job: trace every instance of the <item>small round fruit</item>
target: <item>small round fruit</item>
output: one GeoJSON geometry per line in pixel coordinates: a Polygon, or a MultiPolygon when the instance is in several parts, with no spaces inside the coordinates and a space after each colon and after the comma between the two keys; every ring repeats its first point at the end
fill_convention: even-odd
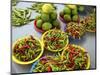
{"type": "Polygon", "coordinates": [[[85,6],[79,6],[79,9],[78,7],[79,12],[83,12],[85,8],[83,7],[85,6]]]}
{"type": "Polygon", "coordinates": [[[50,19],[55,20],[57,19],[57,13],[54,11],[53,11],[50,16],[50,19]]]}
{"type": "Polygon", "coordinates": [[[41,14],[41,19],[45,22],[49,21],[49,15],[44,13],[41,14]]]}
{"type": "Polygon", "coordinates": [[[74,15],[72,18],[72,20],[76,22],[76,20],[77,22],[79,18],[78,15],[74,15]]]}
{"type": "Polygon", "coordinates": [[[44,22],[46,23],[43,23],[42,28],[44,31],[50,30],[52,28],[52,24],[48,22],[44,22]]]}
{"type": "Polygon", "coordinates": [[[56,20],[54,21],[53,22],[53,26],[59,28],[60,24],[61,23],[57,20],[56,20]]]}
{"type": "Polygon", "coordinates": [[[63,10],[64,14],[71,14],[71,9],[67,7],[66,6],[63,10]]]}
{"type": "Polygon", "coordinates": [[[42,24],[44,22],[41,20],[37,20],[36,25],[38,28],[42,28],[42,24]]]}
{"type": "Polygon", "coordinates": [[[50,4],[44,4],[42,7],[42,11],[45,13],[51,13],[54,9],[52,5],[50,4]]]}
{"type": "Polygon", "coordinates": [[[77,9],[73,9],[72,12],[73,15],[77,15],[78,13],[77,9]]]}
{"type": "Polygon", "coordinates": [[[68,22],[69,21],[71,21],[71,16],[66,14],[65,16],[64,14],[64,20],[68,22]]]}
{"type": "Polygon", "coordinates": [[[41,16],[40,15],[36,16],[35,20],[36,19],[37,20],[41,19],[41,16]]]}

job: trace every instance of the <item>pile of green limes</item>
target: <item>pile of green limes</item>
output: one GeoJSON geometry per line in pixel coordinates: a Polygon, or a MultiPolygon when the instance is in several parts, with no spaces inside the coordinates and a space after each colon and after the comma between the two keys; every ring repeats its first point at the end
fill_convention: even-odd
{"type": "Polygon", "coordinates": [[[63,10],[63,11],[60,12],[60,16],[67,22],[68,22],[72,21],[77,22],[79,18],[78,11],[82,12],[83,10],[84,12],[84,7],[83,6],[71,5],[66,5],[63,10]]]}
{"type": "Polygon", "coordinates": [[[60,26],[60,24],[58,20],[57,19],[57,12],[56,12],[51,4],[44,4],[42,7],[42,13],[40,15],[36,16],[36,24],[37,28],[41,29],[45,31],[49,30],[53,28],[59,28],[60,26]]]}

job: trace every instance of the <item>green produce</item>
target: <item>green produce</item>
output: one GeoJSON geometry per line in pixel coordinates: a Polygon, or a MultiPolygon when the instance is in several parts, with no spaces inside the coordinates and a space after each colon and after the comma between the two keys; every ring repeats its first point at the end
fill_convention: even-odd
{"type": "Polygon", "coordinates": [[[42,28],[42,25],[43,21],[41,20],[37,20],[36,24],[38,28],[42,28]]]}
{"type": "Polygon", "coordinates": [[[71,14],[71,9],[67,7],[66,6],[63,10],[64,14],[71,14]]]}
{"type": "Polygon", "coordinates": [[[52,24],[48,22],[46,22],[42,25],[42,29],[46,31],[47,30],[51,29],[52,28],[52,24]]]}
{"type": "Polygon", "coordinates": [[[52,13],[50,12],[54,11],[54,6],[53,8],[52,4],[44,4],[42,7],[42,11],[45,13],[52,13]]]}
{"type": "Polygon", "coordinates": [[[58,20],[54,20],[56,21],[53,21],[53,26],[58,27],[59,29],[60,23],[58,20]]]}
{"type": "Polygon", "coordinates": [[[14,7],[13,9],[12,7],[12,25],[15,26],[19,26],[24,25],[30,22],[31,21],[33,21],[33,19],[30,19],[31,14],[31,10],[27,9],[22,9],[14,7]]]}
{"type": "Polygon", "coordinates": [[[41,19],[45,22],[49,21],[49,14],[43,13],[41,15],[41,19]]]}
{"type": "Polygon", "coordinates": [[[54,11],[53,11],[50,16],[50,19],[55,20],[57,19],[57,13],[54,11]]]}
{"type": "Polygon", "coordinates": [[[78,13],[77,9],[73,9],[72,11],[72,15],[77,15],[78,13]]]}
{"type": "MultiPolygon", "coordinates": [[[[38,12],[38,13],[42,13],[43,11],[46,10],[47,12],[49,11],[47,11],[48,10],[47,7],[46,7],[46,9],[45,9],[45,3],[34,3],[32,4],[31,8],[28,9],[35,10],[36,12],[38,12]]],[[[53,4],[48,4],[53,7],[53,9],[56,9],[56,7],[53,4]]],[[[46,6],[47,6],[47,5],[46,6]]]]}
{"type": "Polygon", "coordinates": [[[35,20],[36,19],[37,20],[41,19],[41,16],[40,15],[36,16],[35,20]]]}
{"type": "Polygon", "coordinates": [[[79,12],[83,12],[85,8],[83,7],[85,6],[79,6],[78,8],[79,12]]]}
{"type": "Polygon", "coordinates": [[[77,22],[79,18],[78,15],[74,15],[72,18],[72,20],[76,22],[76,20],[77,22]]]}
{"type": "Polygon", "coordinates": [[[69,5],[65,5],[71,9],[76,9],[78,7],[75,5],[71,5],[67,4],[69,5]]]}
{"type": "Polygon", "coordinates": [[[66,14],[65,16],[64,14],[64,20],[67,21],[71,21],[71,16],[66,14]]]}
{"type": "Polygon", "coordinates": [[[12,6],[16,6],[17,4],[20,0],[11,0],[12,4],[12,6]]]}

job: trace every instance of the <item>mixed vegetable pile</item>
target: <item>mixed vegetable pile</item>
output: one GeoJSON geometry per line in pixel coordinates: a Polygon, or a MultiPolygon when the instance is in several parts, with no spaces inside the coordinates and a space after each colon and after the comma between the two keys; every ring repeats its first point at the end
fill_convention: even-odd
{"type": "Polygon", "coordinates": [[[80,38],[85,32],[85,26],[83,24],[74,22],[71,22],[67,24],[66,32],[72,37],[75,39],[77,38],[80,39],[80,38]]]}
{"type": "Polygon", "coordinates": [[[88,69],[89,63],[88,65],[89,61],[89,57],[87,53],[88,52],[86,52],[80,47],[76,45],[71,44],[73,45],[69,44],[65,49],[66,50],[63,50],[62,54],[62,58],[65,62],[65,66],[66,70],[79,70],[88,69]]]}
{"type": "Polygon", "coordinates": [[[36,68],[31,71],[34,72],[52,72],[61,71],[62,68],[63,70],[63,65],[61,61],[60,62],[60,57],[59,56],[53,57],[55,56],[52,56],[48,55],[50,56],[45,56],[41,58],[36,66],[35,65],[36,68]]]}
{"type": "Polygon", "coordinates": [[[83,49],[76,45],[70,45],[70,44],[62,51],[63,52],[59,55],[52,56],[48,55],[41,58],[40,59],[37,64],[36,63],[34,70],[33,68],[32,72],[55,72],[59,71],[74,70],[78,70],[89,69],[89,67],[90,63],[89,65],[90,60],[89,62],[89,57],[87,53],[87,51],[86,53],[83,49]]]}
{"type": "Polygon", "coordinates": [[[44,45],[44,46],[47,50],[54,51],[54,52],[61,51],[68,43],[68,35],[65,33],[59,30],[54,29],[49,31],[48,31],[44,33],[42,37],[44,38],[42,38],[44,45]]]}
{"type": "Polygon", "coordinates": [[[75,39],[80,39],[85,33],[87,31],[92,32],[90,31],[95,32],[96,30],[96,17],[95,10],[93,13],[89,13],[91,14],[84,16],[86,17],[81,19],[81,18],[79,14],[85,11],[85,7],[81,5],[64,5],[64,9],[59,13],[60,15],[60,19],[64,21],[66,24],[64,32],[61,29],[60,31],[61,26],[59,21],[57,18],[57,13],[55,5],[50,3],[33,3],[32,6],[26,9],[17,8],[16,6],[17,0],[13,0],[14,3],[11,5],[13,5],[12,10],[12,24],[13,26],[17,26],[28,25],[26,24],[34,20],[34,26],[36,26],[36,28],[43,31],[42,40],[40,41],[31,36],[21,39],[14,43],[13,51],[13,55],[18,61],[25,62],[31,61],[37,58],[38,57],[41,52],[42,49],[41,48],[43,45],[44,50],[49,50],[49,52],[61,53],[53,56],[46,54],[43,55],[46,55],[40,58],[38,58],[39,60],[37,64],[33,70],[31,71],[34,72],[48,72],[72,70],[74,70],[89,69],[90,65],[90,62],[88,53],[82,48],[76,45],[71,44],[67,44],[69,43],[68,36],[69,36],[75,39]],[[31,19],[31,15],[33,10],[37,12],[38,12],[39,15],[36,16],[35,19],[31,19]],[[42,42],[42,46],[41,44],[42,42]]]}
{"type": "Polygon", "coordinates": [[[18,40],[15,44],[13,50],[13,54],[17,60],[18,59],[20,61],[25,62],[30,61],[34,59],[40,54],[41,50],[41,45],[39,41],[35,39],[31,36],[27,36],[29,37],[26,37],[23,39],[18,40]]]}

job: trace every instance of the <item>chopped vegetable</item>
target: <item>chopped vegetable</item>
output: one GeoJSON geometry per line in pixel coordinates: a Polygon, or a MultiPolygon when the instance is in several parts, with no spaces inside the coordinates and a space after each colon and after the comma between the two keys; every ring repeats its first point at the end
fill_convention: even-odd
{"type": "Polygon", "coordinates": [[[84,51],[83,48],[80,47],[72,44],[73,45],[69,44],[65,49],[64,51],[63,49],[62,55],[62,59],[63,61],[67,60],[65,64],[66,68],[65,70],[78,70],[89,69],[89,66],[88,68],[89,65],[89,61],[90,63],[89,58],[89,57],[87,53],[87,52],[84,51]]]}
{"type": "Polygon", "coordinates": [[[20,61],[25,62],[30,61],[36,58],[41,52],[41,46],[40,42],[35,39],[31,36],[27,37],[23,39],[19,40],[14,44],[13,53],[13,55],[16,56],[14,57],[20,61]]]}
{"type": "Polygon", "coordinates": [[[44,33],[42,37],[43,37],[42,40],[44,44],[44,46],[47,50],[54,51],[54,52],[61,51],[68,43],[68,38],[67,34],[59,30],[55,29],[48,31],[44,33]]]}
{"type": "Polygon", "coordinates": [[[80,39],[80,38],[85,32],[85,26],[83,24],[74,22],[69,22],[67,25],[66,31],[69,35],[75,39],[77,38],[80,39]]]}
{"type": "Polygon", "coordinates": [[[61,71],[62,66],[63,67],[61,63],[63,63],[57,58],[61,58],[56,56],[57,57],[53,56],[49,56],[51,55],[47,56],[49,55],[42,57],[39,61],[35,68],[34,68],[32,72],[48,72],[57,71],[61,71]]]}

